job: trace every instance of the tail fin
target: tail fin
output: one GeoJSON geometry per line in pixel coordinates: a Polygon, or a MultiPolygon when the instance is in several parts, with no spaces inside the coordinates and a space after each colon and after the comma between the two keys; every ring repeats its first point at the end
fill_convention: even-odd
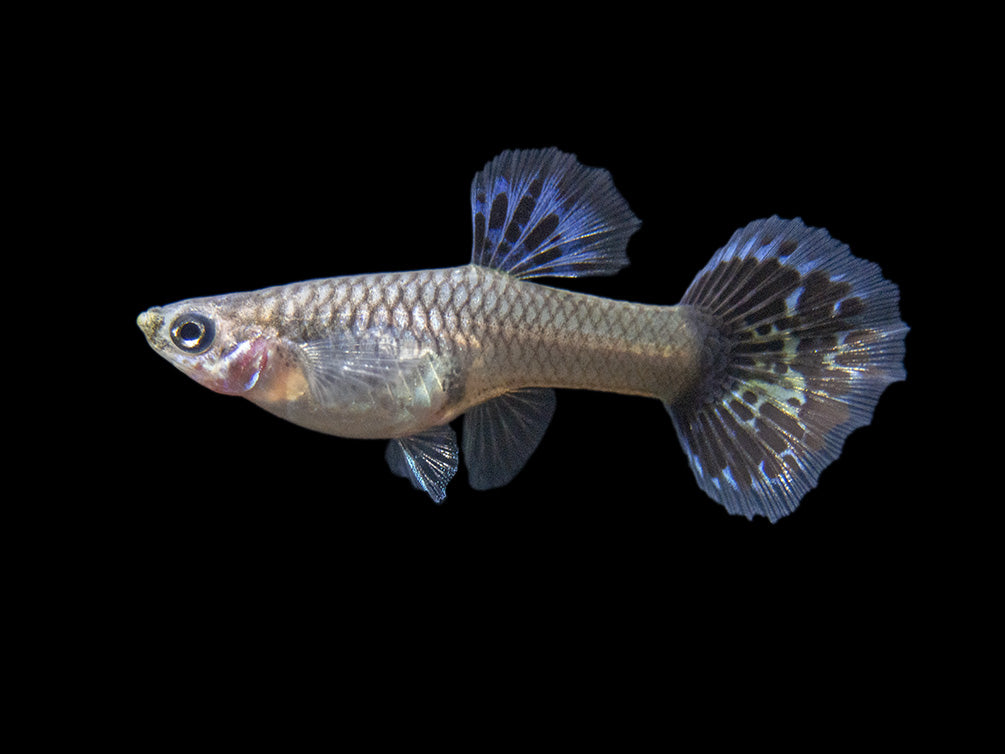
{"type": "Polygon", "coordinates": [[[681,303],[692,306],[717,323],[721,337],[707,361],[718,365],[685,400],[667,406],[700,487],[733,514],[766,516],[773,522],[795,510],[803,496],[816,485],[820,472],[837,457],[849,432],[868,423],[886,385],[904,378],[904,340],[908,329],[899,317],[897,286],[883,278],[878,265],[852,256],[847,246],[831,238],[824,229],[807,228],[799,219],[788,221],[775,217],[754,222],[736,232],[693,281],[681,303]]]}

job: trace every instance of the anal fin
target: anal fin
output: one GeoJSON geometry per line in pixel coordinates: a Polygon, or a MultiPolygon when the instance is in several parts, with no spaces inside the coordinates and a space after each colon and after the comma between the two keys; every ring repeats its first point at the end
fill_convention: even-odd
{"type": "Polygon", "coordinates": [[[481,490],[495,488],[507,484],[521,470],[540,442],[554,413],[556,402],[554,390],[546,388],[528,388],[508,393],[473,407],[464,416],[463,449],[471,487],[481,490]]]}

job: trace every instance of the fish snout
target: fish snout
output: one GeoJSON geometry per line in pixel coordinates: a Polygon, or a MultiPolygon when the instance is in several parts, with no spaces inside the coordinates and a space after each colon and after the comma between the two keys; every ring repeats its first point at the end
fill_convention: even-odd
{"type": "Polygon", "coordinates": [[[138,326],[147,338],[152,341],[163,323],[163,317],[157,309],[151,309],[141,313],[137,317],[136,322],[138,326]]]}

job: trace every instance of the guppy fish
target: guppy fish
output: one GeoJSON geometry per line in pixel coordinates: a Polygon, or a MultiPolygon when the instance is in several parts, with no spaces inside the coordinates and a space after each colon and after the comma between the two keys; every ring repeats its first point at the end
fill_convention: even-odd
{"type": "Polygon", "coordinates": [[[141,313],[137,321],[151,346],[179,370],[215,392],[244,397],[279,417],[313,430],[348,438],[389,438],[386,456],[391,468],[440,503],[458,466],[459,448],[450,421],[463,414],[463,453],[472,487],[486,489],[508,484],[534,452],[554,412],[556,388],[578,388],[652,397],[664,403],[701,489],[732,513],[775,520],[792,512],[855,428],[866,425],[885,386],[903,378],[906,326],[899,318],[897,286],[883,278],[877,265],[853,256],[846,246],[798,220],[761,219],[737,231],[699,273],[677,306],[641,305],[528,283],[532,277],[610,275],[627,265],[626,244],[639,224],[606,170],[582,166],[573,155],[551,149],[504,152],[488,163],[472,182],[473,246],[470,264],[454,268],[338,277],[178,302],[141,313]]]}

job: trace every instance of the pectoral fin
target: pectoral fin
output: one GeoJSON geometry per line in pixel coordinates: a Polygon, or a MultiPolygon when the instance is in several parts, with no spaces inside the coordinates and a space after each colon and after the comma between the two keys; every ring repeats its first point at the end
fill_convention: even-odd
{"type": "Polygon", "coordinates": [[[301,344],[304,373],[315,399],[323,406],[331,408],[353,406],[362,411],[370,407],[390,390],[401,400],[417,406],[431,406],[440,388],[435,355],[420,348],[411,335],[388,328],[374,328],[358,334],[339,333],[330,338],[301,344]]]}
{"type": "Polygon", "coordinates": [[[436,503],[442,502],[446,495],[446,487],[458,468],[458,448],[454,431],[449,425],[442,425],[405,438],[391,440],[387,446],[386,459],[392,471],[396,474],[410,479],[415,487],[428,493],[436,503]]]}
{"type": "Polygon", "coordinates": [[[546,388],[531,388],[511,392],[476,406],[465,414],[463,440],[464,455],[471,486],[476,489],[489,489],[505,485],[521,470],[538,445],[554,413],[556,401],[554,390],[546,388]]]}

